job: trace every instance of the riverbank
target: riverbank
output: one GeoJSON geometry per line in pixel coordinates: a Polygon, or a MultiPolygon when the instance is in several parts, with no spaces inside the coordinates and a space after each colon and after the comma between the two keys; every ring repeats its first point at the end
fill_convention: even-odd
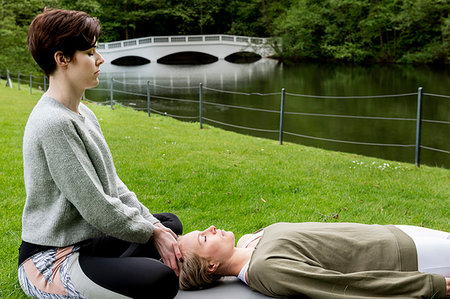
{"type": "MultiPolygon", "coordinates": [[[[326,221],[333,222],[392,223],[418,225],[444,230],[450,230],[448,209],[450,170],[424,166],[419,169],[412,164],[395,162],[352,154],[329,151],[290,143],[280,146],[277,141],[243,135],[208,126],[201,131],[197,123],[181,122],[168,117],[153,115],[149,118],[147,114],[118,106],[115,110],[93,104],[88,104],[97,116],[111,150],[119,176],[138,197],[153,212],[169,211],[179,215],[187,231],[205,228],[212,224],[227,230],[233,230],[237,237],[275,222],[326,221]]],[[[0,298],[24,297],[16,281],[17,249],[20,244],[21,214],[25,199],[21,151],[23,131],[28,115],[39,98],[39,94],[30,95],[28,90],[19,91],[1,86],[0,91],[0,164],[0,259],[1,263],[0,298]]]]}

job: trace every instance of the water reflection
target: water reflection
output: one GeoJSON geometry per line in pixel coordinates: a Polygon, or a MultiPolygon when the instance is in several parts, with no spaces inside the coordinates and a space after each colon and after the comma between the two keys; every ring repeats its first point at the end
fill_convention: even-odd
{"type": "MultiPolygon", "coordinates": [[[[358,96],[415,93],[421,85],[426,93],[450,95],[450,70],[408,66],[357,66],[316,64],[284,65],[270,59],[262,59],[256,62],[247,64],[236,64],[221,60],[207,65],[167,65],[152,63],[143,66],[127,67],[105,64],[102,68],[102,82],[100,88],[109,88],[109,78],[128,84],[115,83],[114,88],[145,95],[147,81],[160,86],[151,86],[153,109],[171,114],[193,117],[198,116],[198,103],[169,101],[158,97],[173,97],[197,101],[199,83],[210,88],[230,91],[267,93],[279,93],[283,87],[291,94],[334,96],[358,96]]],[[[417,95],[408,95],[396,97],[357,99],[307,98],[288,95],[286,99],[285,110],[292,113],[285,116],[285,131],[314,137],[371,143],[411,145],[415,143],[415,122],[407,119],[415,119],[417,95]],[[377,120],[330,117],[320,117],[294,113],[307,113],[402,118],[408,120],[377,120]]],[[[203,115],[209,119],[238,126],[271,130],[278,130],[279,123],[280,95],[250,96],[226,93],[220,93],[205,89],[204,98],[205,102],[267,109],[275,112],[257,112],[205,104],[203,108],[203,115]]],[[[308,145],[408,162],[414,162],[414,147],[399,147],[359,145],[324,141],[285,134],[285,140],[308,145]]],[[[447,151],[450,151],[450,124],[424,122],[422,132],[423,145],[447,151]]],[[[423,119],[450,121],[450,99],[425,96],[423,106],[423,119]]],[[[421,162],[426,164],[450,167],[450,154],[423,149],[421,162]]],[[[214,123],[214,125],[246,134],[277,139],[279,134],[235,128],[214,123]]],[[[146,108],[146,97],[131,97],[115,92],[114,100],[126,102],[131,100],[136,107],[146,108]]],[[[90,91],[89,97],[102,101],[109,97],[109,92],[90,91]]]]}
{"type": "Polygon", "coordinates": [[[112,77],[132,83],[137,83],[146,84],[147,79],[160,85],[167,85],[173,87],[177,87],[184,86],[188,87],[197,86],[201,83],[216,88],[241,88],[249,83],[262,78],[274,72],[277,68],[278,62],[272,59],[261,59],[253,63],[245,64],[238,64],[232,63],[222,60],[209,64],[199,65],[167,65],[156,63],[151,63],[146,65],[131,67],[117,66],[110,64],[105,64],[102,68],[102,79],[108,79],[112,77]]]}

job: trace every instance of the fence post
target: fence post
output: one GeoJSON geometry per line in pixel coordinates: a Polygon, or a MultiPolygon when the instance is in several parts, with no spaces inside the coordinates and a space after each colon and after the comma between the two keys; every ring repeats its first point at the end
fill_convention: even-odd
{"type": "Polygon", "coordinates": [[[20,90],[20,71],[18,71],[18,90],[20,90]]]}
{"type": "Polygon", "coordinates": [[[281,96],[280,115],[280,120],[279,139],[279,144],[282,145],[283,141],[283,136],[284,118],[284,114],[285,96],[285,88],[282,88],[281,92],[281,96]]]}
{"type": "Polygon", "coordinates": [[[8,69],[7,71],[6,86],[10,86],[8,87],[12,88],[12,84],[10,76],[10,73],[8,69]]]}
{"type": "Polygon", "coordinates": [[[415,157],[415,165],[416,167],[420,167],[420,153],[421,133],[421,128],[422,108],[422,102],[423,88],[419,86],[418,91],[417,110],[416,131],[416,136],[415,157]]]}
{"type": "Polygon", "coordinates": [[[202,83],[200,83],[199,86],[199,115],[200,129],[202,129],[202,102],[203,98],[202,91],[202,83]]]}
{"type": "Polygon", "coordinates": [[[32,95],[32,73],[29,74],[30,82],[30,95],[32,95]]]}
{"type": "Polygon", "coordinates": [[[47,86],[47,78],[45,74],[44,76],[44,92],[46,92],[47,86]]]}
{"type": "Polygon", "coordinates": [[[147,83],[147,103],[148,117],[150,117],[150,108],[151,100],[150,89],[150,85],[149,81],[145,82],[147,83]]]}
{"type": "Polygon", "coordinates": [[[113,100],[114,102],[113,97],[113,80],[115,79],[111,78],[110,83],[110,104],[112,111],[113,109],[113,100]]]}

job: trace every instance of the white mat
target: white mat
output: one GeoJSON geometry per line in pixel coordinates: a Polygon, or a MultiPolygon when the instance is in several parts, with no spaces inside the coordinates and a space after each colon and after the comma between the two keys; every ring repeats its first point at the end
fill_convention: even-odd
{"type": "Polygon", "coordinates": [[[184,291],[180,290],[175,298],[176,299],[231,299],[229,298],[238,299],[264,299],[271,298],[252,290],[242,282],[235,277],[224,277],[218,284],[213,287],[206,289],[200,290],[184,291]]]}

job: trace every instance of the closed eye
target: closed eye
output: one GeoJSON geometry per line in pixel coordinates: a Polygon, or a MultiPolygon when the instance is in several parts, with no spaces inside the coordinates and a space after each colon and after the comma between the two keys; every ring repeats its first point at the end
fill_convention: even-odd
{"type": "Polygon", "coordinates": [[[90,56],[93,56],[94,55],[96,51],[96,47],[93,47],[87,50],[87,54],[90,56]]]}

